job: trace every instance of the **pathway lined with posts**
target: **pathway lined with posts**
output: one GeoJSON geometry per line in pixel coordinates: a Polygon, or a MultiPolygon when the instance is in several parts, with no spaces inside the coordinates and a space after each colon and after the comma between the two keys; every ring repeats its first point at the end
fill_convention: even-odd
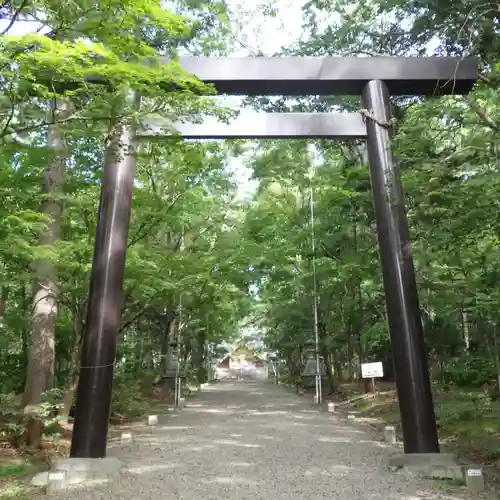
{"type": "Polygon", "coordinates": [[[370,432],[360,425],[349,423],[340,415],[332,415],[313,406],[309,398],[297,396],[267,382],[222,382],[205,388],[189,400],[186,408],[176,414],[160,415],[156,427],[143,427],[132,443],[110,442],[108,455],[121,460],[127,465],[116,477],[52,494],[52,498],[67,498],[74,495],[80,500],[174,500],[320,500],[444,500],[488,498],[488,494],[476,496],[464,489],[447,486],[390,472],[387,467],[388,458],[396,449],[374,440],[370,432]]]}

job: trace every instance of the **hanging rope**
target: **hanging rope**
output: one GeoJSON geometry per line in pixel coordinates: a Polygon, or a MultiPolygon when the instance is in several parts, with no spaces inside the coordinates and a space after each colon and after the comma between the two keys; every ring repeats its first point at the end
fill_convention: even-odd
{"type": "Polygon", "coordinates": [[[372,111],[365,109],[360,109],[359,112],[361,115],[365,124],[368,119],[370,119],[371,120],[380,126],[384,128],[389,129],[393,127],[396,123],[397,121],[395,117],[393,117],[388,121],[382,121],[375,117],[372,111]]]}

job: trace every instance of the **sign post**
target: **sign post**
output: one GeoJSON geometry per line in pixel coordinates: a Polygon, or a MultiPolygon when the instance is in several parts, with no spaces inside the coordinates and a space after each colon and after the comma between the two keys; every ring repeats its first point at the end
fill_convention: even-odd
{"type": "Polygon", "coordinates": [[[374,362],[370,363],[362,363],[361,365],[362,379],[372,379],[372,383],[374,388],[376,388],[375,382],[375,378],[381,378],[384,376],[383,369],[383,362],[374,362]]]}

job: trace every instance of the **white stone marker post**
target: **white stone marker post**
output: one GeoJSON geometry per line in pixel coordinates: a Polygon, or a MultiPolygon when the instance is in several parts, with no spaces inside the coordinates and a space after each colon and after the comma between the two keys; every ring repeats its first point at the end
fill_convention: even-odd
{"type": "Polygon", "coordinates": [[[54,470],[48,472],[47,483],[47,493],[50,494],[53,492],[65,489],[67,486],[67,470],[54,470]]]}
{"type": "Polygon", "coordinates": [[[132,443],[132,433],[128,432],[125,432],[121,434],[121,440],[122,444],[132,443]]]}
{"type": "Polygon", "coordinates": [[[384,436],[386,444],[395,445],[397,440],[396,435],[396,430],[394,426],[386,426],[384,430],[384,436]]]}
{"type": "Polygon", "coordinates": [[[475,468],[466,468],[465,473],[466,485],[469,491],[473,493],[480,492],[484,491],[484,477],[481,469],[475,468]]]}

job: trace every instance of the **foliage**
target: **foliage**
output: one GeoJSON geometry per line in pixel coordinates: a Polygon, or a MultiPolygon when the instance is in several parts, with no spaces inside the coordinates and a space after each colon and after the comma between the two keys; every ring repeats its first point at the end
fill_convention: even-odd
{"type": "MultiPolygon", "coordinates": [[[[483,9],[475,2],[450,3],[436,2],[345,2],[341,0],[326,2],[311,0],[303,4],[304,22],[301,41],[282,49],[284,55],[469,55],[478,55],[486,65],[477,85],[468,97],[393,99],[398,128],[393,147],[400,159],[422,312],[433,379],[465,387],[499,386],[498,315],[498,200],[498,103],[496,32],[498,13],[493,5],[483,9]]],[[[273,141],[259,148],[251,163],[261,186],[257,198],[246,219],[247,234],[259,245],[259,261],[255,263],[255,281],[259,291],[259,322],[266,331],[267,344],[287,361],[289,370],[297,377],[303,353],[313,340],[312,234],[308,199],[311,186],[314,194],[315,225],[314,236],[321,354],[339,381],[358,377],[360,361],[383,360],[387,377],[393,377],[390,344],[387,327],[368,174],[361,146],[318,142],[308,152],[300,142],[273,141]],[[316,165],[313,181],[306,175],[312,164],[316,165]]],[[[304,109],[329,110],[336,105],[352,111],[361,106],[356,99],[307,98],[251,101],[255,107],[282,111],[304,109]]]]}
{"type": "MultiPolygon", "coordinates": [[[[262,142],[190,142],[173,139],[137,142],[137,170],[127,256],[122,313],[115,370],[114,413],[136,417],[146,408],[148,389],[166,368],[173,339],[182,339],[181,358],[190,381],[205,381],[207,361],[249,328],[265,339],[266,348],[279,354],[285,382],[294,384],[300,377],[304,353],[313,342],[313,291],[317,282],[319,341],[332,392],[339,389],[339,382],[357,379],[361,362],[383,360],[388,380],[393,374],[369,177],[363,144],[277,140],[262,142]],[[241,163],[251,170],[258,189],[244,200],[234,171],[241,163]]],[[[48,263],[57,292],[57,319],[50,333],[55,339],[55,369],[38,407],[47,422],[70,409],[77,380],[79,352],[85,319],[102,169],[114,119],[139,127],[146,115],[170,119],[228,114],[209,97],[211,89],[183,71],[175,61],[177,54],[225,54],[240,45],[233,35],[232,24],[241,25],[255,12],[230,13],[224,1],[178,0],[166,8],[157,0],[98,3],[77,0],[61,8],[59,2],[8,2],[0,8],[5,25],[0,45],[0,393],[9,395],[1,419],[14,434],[25,432],[19,417],[19,396],[26,387],[34,325],[34,288],[41,285],[40,266],[48,263]],[[64,177],[56,189],[47,189],[47,177],[60,158],[64,177]],[[40,29],[20,34],[12,29],[20,20],[40,29]],[[57,224],[57,236],[48,243],[42,239],[57,224]],[[49,202],[61,209],[59,218],[46,208],[49,202]],[[130,88],[141,99],[128,100],[130,88]]],[[[477,84],[468,97],[393,99],[398,132],[392,144],[401,162],[421,306],[433,380],[453,389],[488,386],[480,405],[493,404],[500,384],[499,332],[500,266],[498,209],[500,130],[497,6],[475,2],[361,0],[357,2],[309,0],[303,3],[304,24],[300,40],[282,49],[283,55],[478,55],[485,65],[477,84]]],[[[359,98],[280,97],[248,100],[259,110],[359,110],[359,98]]],[[[440,418],[474,420],[467,408],[440,418]]],[[[276,10],[266,1],[265,16],[276,16],[276,10]]]]}
{"type": "MultiPolygon", "coordinates": [[[[223,2],[179,1],[168,11],[157,0],[141,0],[132,2],[90,3],[75,2],[61,10],[57,2],[11,2],[0,10],[7,25],[0,39],[0,94],[0,189],[3,203],[0,208],[0,393],[14,395],[2,416],[3,429],[19,435],[25,431],[18,395],[27,387],[26,370],[34,351],[30,354],[34,314],[33,283],[38,286],[40,263],[49,262],[56,280],[58,313],[55,329],[55,378],[37,403],[36,415],[51,429],[55,416],[70,411],[78,369],[79,349],[84,328],[99,197],[100,178],[112,119],[128,120],[138,127],[146,114],[168,118],[204,113],[221,113],[221,109],[202,96],[212,91],[182,70],[174,57],[185,50],[195,53],[224,49],[217,31],[228,22],[223,2]],[[44,182],[54,160],[54,146],[46,141],[46,133],[63,143],[63,180],[57,191],[49,192],[44,182]],[[20,21],[39,29],[21,34],[10,31],[20,21]],[[61,205],[61,216],[57,221],[46,209],[48,202],[61,205]],[[42,238],[56,222],[59,236],[48,244],[42,238]],[[129,89],[141,95],[141,104],[133,106],[125,97],[129,89]],[[168,64],[159,61],[163,55],[174,59],[168,64]]],[[[243,206],[236,196],[237,187],[228,166],[234,149],[225,143],[184,143],[173,138],[160,142],[139,142],[137,149],[137,174],[133,205],[116,369],[113,412],[134,417],[145,411],[147,384],[150,391],[154,378],[163,372],[169,342],[179,335],[182,339],[184,363],[198,367],[206,361],[206,343],[219,343],[236,335],[238,326],[251,307],[242,279],[246,264],[244,253],[232,252],[238,245],[243,206]]]]}

